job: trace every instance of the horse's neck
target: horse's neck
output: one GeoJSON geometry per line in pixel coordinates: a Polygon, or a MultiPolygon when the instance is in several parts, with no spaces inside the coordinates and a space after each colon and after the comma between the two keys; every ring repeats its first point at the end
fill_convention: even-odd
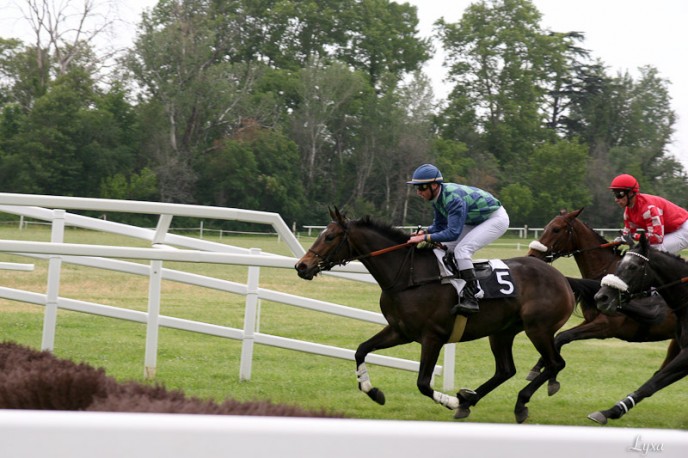
{"type": "Polygon", "coordinates": [[[650,255],[655,278],[653,285],[671,308],[676,310],[685,309],[688,303],[688,285],[682,280],[688,277],[688,264],[679,258],[671,259],[670,255],[662,253],[650,255]],[[658,261],[657,256],[666,256],[665,260],[658,261]]]}
{"type": "Polygon", "coordinates": [[[603,248],[599,247],[602,243],[593,231],[591,233],[589,228],[585,227],[576,231],[576,250],[581,250],[574,254],[574,258],[583,278],[599,280],[607,274],[613,272],[620,259],[611,248],[603,248]]]}
{"type": "Polygon", "coordinates": [[[400,267],[408,253],[409,248],[402,248],[379,255],[369,256],[372,253],[397,245],[397,243],[380,236],[374,231],[362,232],[361,237],[352,235],[352,242],[365,267],[380,285],[383,289],[394,281],[400,267]]]}
{"type": "Polygon", "coordinates": [[[597,254],[592,251],[585,251],[574,255],[575,260],[583,278],[599,280],[607,274],[614,272],[619,259],[614,253],[606,249],[599,249],[597,254]]]}

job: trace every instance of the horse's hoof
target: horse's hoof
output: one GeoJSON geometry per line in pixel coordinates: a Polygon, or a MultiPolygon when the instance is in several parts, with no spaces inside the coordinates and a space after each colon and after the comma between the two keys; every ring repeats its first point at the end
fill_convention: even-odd
{"type": "Polygon", "coordinates": [[[593,421],[597,423],[602,425],[606,425],[608,420],[606,416],[600,412],[599,411],[590,414],[586,417],[593,421]]]}
{"type": "Polygon", "coordinates": [[[548,396],[552,396],[557,393],[560,389],[560,383],[556,380],[550,380],[548,384],[548,396]]]}
{"type": "Polygon", "coordinates": [[[519,424],[523,424],[521,423],[525,422],[529,415],[529,412],[527,407],[522,407],[524,408],[517,410],[519,411],[515,411],[515,415],[516,421],[519,424]]]}
{"type": "Polygon", "coordinates": [[[462,403],[467,402],[471,405],[475,405],[480,399],[478,393],[473,390],[465,388],[461,388],[457,394],[457,396],[462,403]]]}
{"type": "Polygon", "coordinates": [[[470,408],[467,408],[459,407],[456,412],[454,416],[455,419],[463,419],[467,418],[470,414],[470,408]]]}
{"type": "Polygon", "coordinates": [[[386,401],[385,397],[383,392],[377,388],[373,388],[368,392],[366,393],[370,398],[371,399],[380,405],[384,405],[386,401]]]}
{"type": "Polygon", "coordinates": [[[525,379],[528,381],[533,381],[539,374],[540,376],[540,372],[534,369],[527,374],[527,375],[525,379]]]}

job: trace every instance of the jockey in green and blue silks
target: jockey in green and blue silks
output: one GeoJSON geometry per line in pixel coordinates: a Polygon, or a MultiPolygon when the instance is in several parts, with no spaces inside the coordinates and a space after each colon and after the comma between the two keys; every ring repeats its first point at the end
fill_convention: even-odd
{"type": "Polygon", "coordinates": [[[452,309],[452,313],[473,313],[479,310],[476,295],[479,291],[471,258],[475,252],[501,237],[509,227],[509,217],[499,200],[487,191],[470,186],[444,182],[441,172],[433,164],[424,164],[417,168],[408,184],[414,185],[417,194],[425,200],[432,202],[434,213],[433,223],[426,229],[408,239],[412,244],[424,241],[441,243],[453,251],[461,277],[467,282],[463,299],[452,309]]]}

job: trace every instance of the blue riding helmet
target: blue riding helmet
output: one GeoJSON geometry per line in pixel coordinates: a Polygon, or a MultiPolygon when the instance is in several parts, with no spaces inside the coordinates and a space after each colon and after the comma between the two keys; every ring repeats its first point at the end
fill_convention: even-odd
{"type": "Polygon", "coordinates": [[[435,166],[431,164],[423,164],[417,168],[414,172],[412,176],[412,180],[407,182],[407,184],[418,185],[432,183],[442,183],[443,179],[442,175],[439,169],[435,166]]]}

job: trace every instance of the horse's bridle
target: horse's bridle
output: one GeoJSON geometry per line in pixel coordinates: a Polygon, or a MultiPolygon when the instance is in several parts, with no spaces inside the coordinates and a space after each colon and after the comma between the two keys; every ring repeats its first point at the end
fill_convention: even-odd
{"type": "MultiPolygon", "coordinates": [[[[368,257],[372,257],[414,245],[407,242],[363,254],[353,255],[354,251],[350,241],[347,225],[340,222],[336,222],[343,230],[343,236],[336,248],[330,252],[324,257],[311,248],[307,251],[311,253],[318,259],[318,267],[319,271],[327,271],[338,265],[345,265],[350,262],[360,260],[368,257]],[[348,246],[350,256],[337,261],[331,259],[345,244],[348,246]]],[[[391,286],[387,287],[380,285],[383,290],[391,289],[395,286],[399,279],[404,266],[407,261],[399,265],[399,269],[391,286]]],[[[413,277],[413,262],[411,262],[412,279],[413,277]]],[[[414,250],[410,250],[409,254],[412,258],[414,250]]]]}
{"type": "MultiPolygon", "coordinates": [[[[659,288],[652,288],[642,289],[635,293],[629,292],[629,287],[628,283],[624,281],[614,274],[609,274],[602,279],[601,286],[607,286],[617,290],[618,292],[618,303],[617,310],[622,308],[623,305],[629,303],[632,299],[645,296],[649,296],[658,289],[664,288],[673,285],[669,284],[664,285],[659,288]]],[[[647,277],[647,263],[649,262],[649,258],[639,253],[627,250],[626,255],[634,256],[644,261],[643,266],[643,278],[647,277]]]]}
{"type": "Polygon", "coordinates": [[[338,222],[337,224],[343,228],[343,235],[339,243],[335,249],[331,251],[324,257],[312,249],[308,248],[308,252],[312,253],[318,260],[318,267],[319,271],[328,271],[337,265],[344,265],[356,258],[347,259],[346,257],[339,261],[332,260],[335,254],[337,254],[342,247],[347,243],[350,255],[353,251],[349,239],[347,226],[338,222]]]}
{"type": "MultiPolygon", "coordinates": [[[[551,262],[562,257],[569,257],[589,251],[605,248],[618,246],[620,244],[617,242],[608,242],[610,243],[601,244],[586,248],[581,248],[569,251],[552,251],[550,255],[546,256],[551,262]]],[[[574,232],[574,228],[572,222],[566,219],[566,230],[570,244],[573,244],[574,232]]]]}

